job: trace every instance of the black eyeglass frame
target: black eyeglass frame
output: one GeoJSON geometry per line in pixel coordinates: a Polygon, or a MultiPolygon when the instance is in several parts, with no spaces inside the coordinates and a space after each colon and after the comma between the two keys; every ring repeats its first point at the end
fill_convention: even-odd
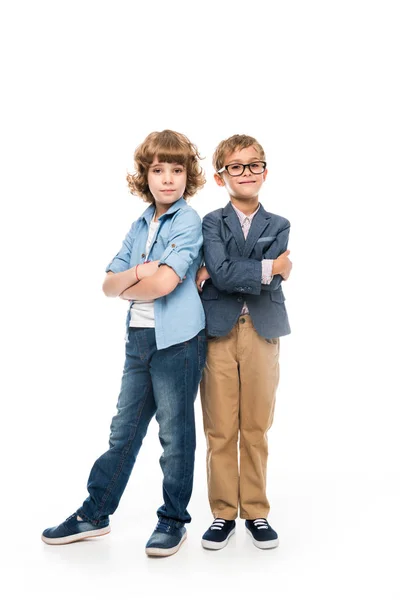
{"type": "Polygon", "coordinates": [[[221,174],[224,170],[232,177],[237,177],[243,175],[244,171],[245,171],[246,167],[248,167],[251,173],[255,175],[257,175],[261,174],[265,172],[267,166],[267,162],[265,161],[253,161],[250,163],[246,164],[236,163],[232,163],[228,165],[226,165],[219,170],[218,169],[217,174],[221,174]],[[251,165],[255,163],[255,162],[260,163],[263,165],[263,170],[259,173],[254,173],[252,169],[251,170],[251,165]],[[243,167],[243,169],[240,173],[233,175],[229,172],[228,167],[233,166],[238,166],[240,166],[239,165],[243,167]]]}

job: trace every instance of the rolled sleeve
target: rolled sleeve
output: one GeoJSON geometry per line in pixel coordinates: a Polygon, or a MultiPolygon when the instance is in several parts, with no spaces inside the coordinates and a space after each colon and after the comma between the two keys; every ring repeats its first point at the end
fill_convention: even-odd
{"type": "Polygon", "coordinates": [[[130,229],[123,242],[122,246],[120,250],[117,254],[107,266],[105,270],[107,272],[112,271],[113,273],[117,273],[122,272],[130,268],[130,261],[132,248],[133,238],[133,234],[135,226],[134,222],[130,229]]]}
{"type": "Polygon", "coordinates": [[[202,233],[201,220],[195,211],[191,210],[178,212],[171,227],[168,245],[160,259],[159,265],[169,265],[182,281],[189,268],[198,257],[202,247],[203,240],[202,233]]]}

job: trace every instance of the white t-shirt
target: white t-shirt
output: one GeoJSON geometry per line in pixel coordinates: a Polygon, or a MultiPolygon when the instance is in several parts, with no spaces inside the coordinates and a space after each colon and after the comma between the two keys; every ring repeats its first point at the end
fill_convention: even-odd
{"type": "MultiPolygon", "coordinates": [[[[154,301],[148,302],[135,300],[130,310],[130,320],[129,327],[148,327],[155,328],[154,310],[154,301]]],[[[159,222],[155,222],[153,219],[150,223],[148,236],[146,244],[145,254],[147,259],[152,242],[159,226],[159,222]]]]}

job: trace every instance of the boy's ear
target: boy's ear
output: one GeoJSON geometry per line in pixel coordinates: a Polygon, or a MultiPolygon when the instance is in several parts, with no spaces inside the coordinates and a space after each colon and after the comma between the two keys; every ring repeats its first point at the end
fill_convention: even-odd
{"type": "Polygon", "coordinates": [[[218,186],[225,186],[225,183],[222,177],[217,173],[215,173],[214,176],[214,178],[218,186]]]}
{"type": "Polygon", "coordinates": [[[267,176],[268,171],[266,168],[263,174],[263,180],[264,182],[267,176]]]}

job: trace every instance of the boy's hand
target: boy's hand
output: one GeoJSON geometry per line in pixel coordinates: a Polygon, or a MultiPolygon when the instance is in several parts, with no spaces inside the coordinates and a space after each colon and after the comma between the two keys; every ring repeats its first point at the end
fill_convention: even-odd
{"type": "Polygon", "coordinates": [[[285,281],[289,278],[292,267],[292,262],[288,257],[290,253],[290,250],[288,250],[283,253],[276,259],[273,262],[272,275],[280,274],[285,281]]]}
{"type": "Polygon", "coordinates": [[[205,281],[210,278],[210,276],[205,266],[202,266],[198,271],[196,275],[196,285],[199,292],[202,292],[202,287],[205,281]]]}
{"type": "Polygon", "coordinates": [[[157,272],[158,268],[159,262],[157,259],[156,261],[152,261],[144,263],[140,263],[137,270],[138,274],[140,280],[144,278],[149,277],[153,275],[157,272]]]}

